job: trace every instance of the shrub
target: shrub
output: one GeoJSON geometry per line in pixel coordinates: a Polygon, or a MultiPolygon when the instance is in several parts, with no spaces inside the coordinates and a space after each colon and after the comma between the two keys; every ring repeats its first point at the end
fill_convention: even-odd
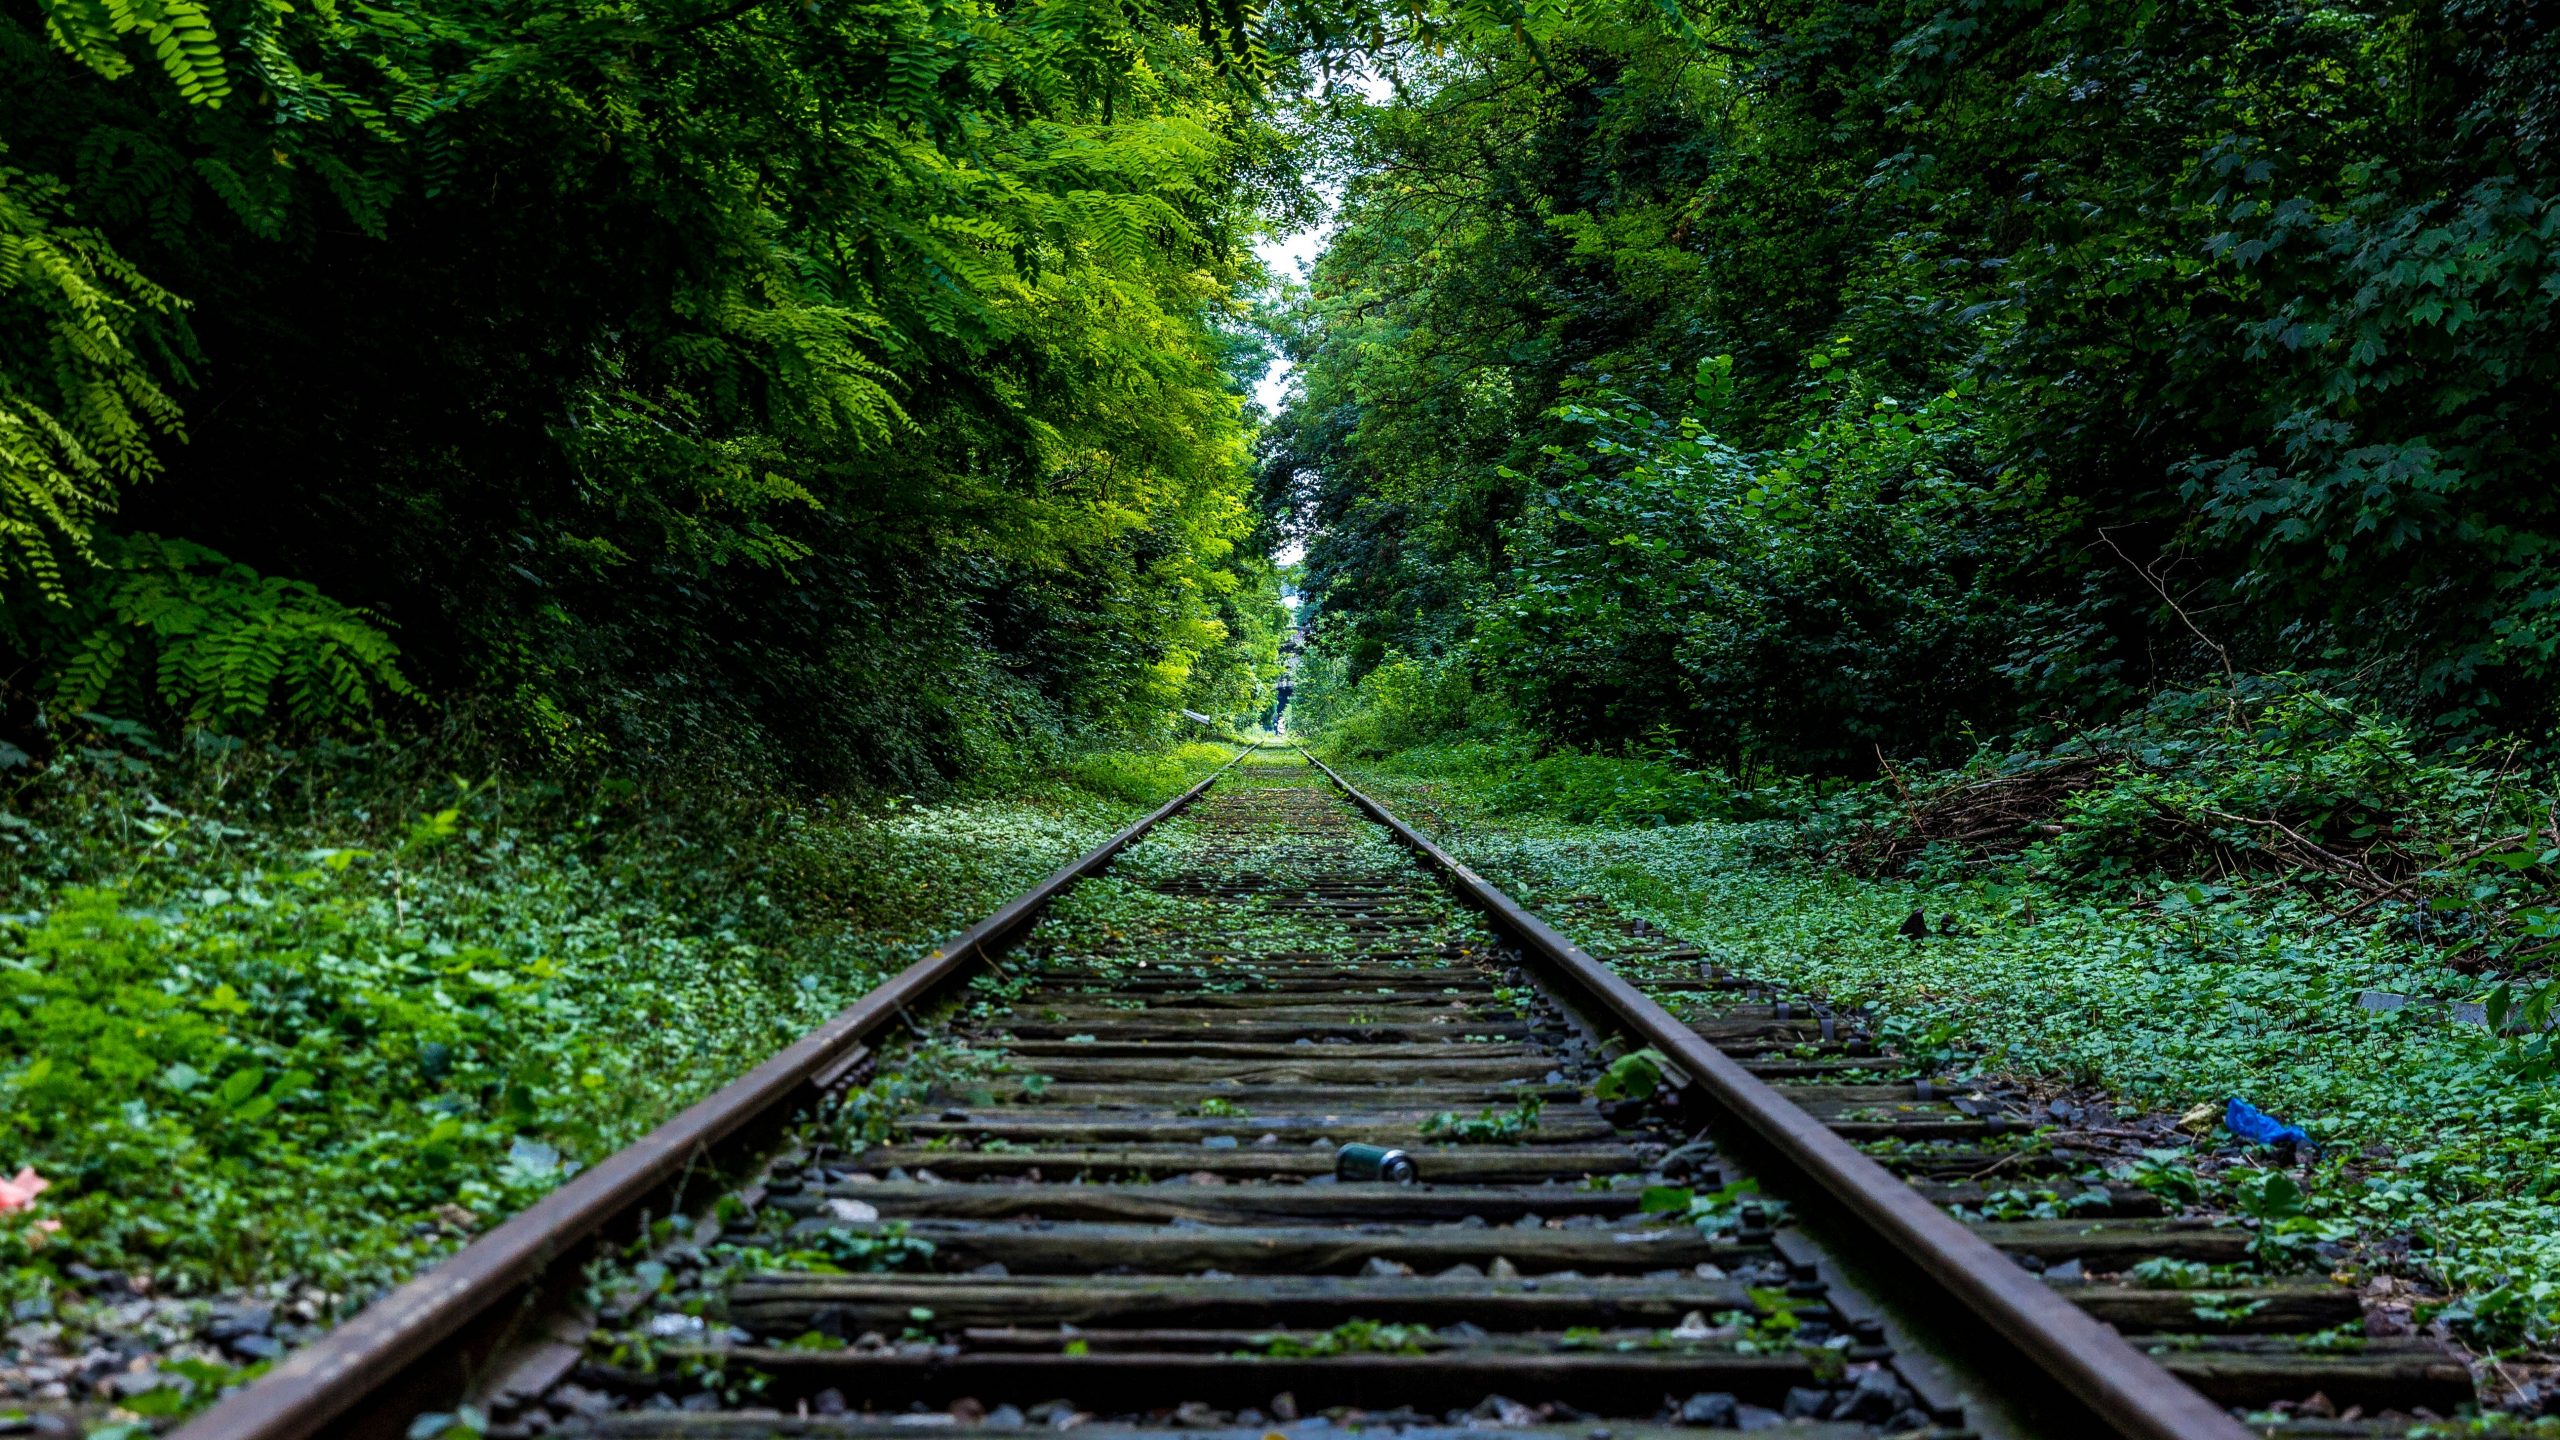
{"type": "Polygon", "coordinates": [[[2028,622],[2019,579],[2052,539],[2033,516],[2038,484],[1987,462],[1976,409],[1953,395],[1911,405],[1838,377],[1845,350],[1811,356],[1818,417],[1781,447],[1758,451],[1730,443],[1731,357],[1700,364],[1688,415],[1669,419],[1622,395],[1602,391],[1555,413],[1590,430],[1587,447],[1549,446],[1542,487],[1513,536],[1518,565],[1508,593],[1482,607],[1479,648],[1504,694],[1554,737],[1616,748],[1671,730],[1684,748],[1735,769],[1868,774],[1881,743],[1961,755],[1968,724],[2007,722],[2018,695],[2001,673],[2028,622]]]}
{"type": "Polygon", "coordinates": [[[1437,740],[1446,740],[1495,725],[1494,712],[1480,697],[1466,661],[1459,657],[1416,657],[1396,651],[1350,686],[1347,701],[1334,700],[1317,740],[1328,751],[1348,758],[1375,759],[1437,740]]]}
{"type": "Polygon", "coordinates": [[[1097,796],[1133,804],[1157,805],[1186,788],[1207,768],[1224,763],[1233,752],[1214,743],[1184,742],[1158,751],[1100,750],[1075,757],[1061,768],[1070,783],[1097,796]]]}
{"type": "Polygon", "coordinates": [[[1491,786],[1489,800],[1496,812],[1510,814],[1536,813],[1571,823],[1615,826],[1684,824],[1731,815],[1731,782],[1715,772],[1684,769],[1665,759],[1617,757],[1565,750],[1521,765],[1491,786]]]}

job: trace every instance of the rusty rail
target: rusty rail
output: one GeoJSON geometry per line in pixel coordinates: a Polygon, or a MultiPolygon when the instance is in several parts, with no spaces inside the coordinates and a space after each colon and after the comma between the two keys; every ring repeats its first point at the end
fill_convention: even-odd
{"type": "Polygon", "coordinates": [[[1823,1187],[1885,1246],[1904,1256],[2127,1440],[2246,1440],[2252,1432],[2127,1343],[2114,1329],[2091,1317],[1691,1030],[1666,1010],[1310,754],[1305,755],[1354,805],[1426,859],[1468,902],[1483,911],[1527,950],[1692,1078],[1712,1106],[1743,1125],[1823,1187]]]}

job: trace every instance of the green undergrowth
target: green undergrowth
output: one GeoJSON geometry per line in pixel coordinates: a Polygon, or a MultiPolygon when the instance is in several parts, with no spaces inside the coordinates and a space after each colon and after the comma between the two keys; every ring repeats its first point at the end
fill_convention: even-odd
{"type": "Polygon", "coordinates": [[[1233,754],[1204,744],[1149,755],[1091,755],[1017,794],[928,805],[651,790],[611,780],[569,786],[484,774],[460,743],[275,750],[106,724],[44,765],[13,754],[0,803],[0,1176],[30,1165],[52,1184],[33,1207],[0,1217],[0,1291],[37,1302],[85,1268],[150,1275],[161,1294],[288,1282],[326,1290],[342,1311],[434,1259],[762,1058],[1003,900],[1233,754]]]}
{"type": "Polygon", "coordinates": [[[1157,751],[1096,751],[1071,759],[1062,769],[1062,775],[1075,786],[1094,795],[1132,805],[1154,806],[1194,784],[1205,770],[1223,763],[1235,752],[1231,747],[1195,742],[1157,751]]]}
{"type": "MultiPolygon", "coordinates": [[[[2358,992],[2372,989],[2437,1000],[2546,994],[2545,920],[2505,876],[2539,874],[2553,862],[2541,838],[2442,846],[2433,868],[2394,871],[2427,902],[2363,907],[2338,879],[2189,834],[2185,851],[2157,841],[2187,834],[2162,814],[2283,815],[2299,830],[2326,823],[2378,868],[2388,859],[2372,836],[2398,832],[2407,852],[2425,853],[2427,826],[2500,838],[2504,809],[2539,810],[2547,796],[2508,797],[2487,768],[2401,755],[2371,734],[2337,734],[2288,752],[2282,736],[2243,736],[2211,755],[2212,721],[2145,741],[2148,746],[2058,810],[2040,842],[1985,856],[1935,847],[1885,866],[1844,861],[1899,803],[1888,781],[1855,793],[1748,791],[1659,762],[1575,756],[1539,761],[1494,744],[1415,749],[1360,768],[1352,776],[1511,893],[1573,929],[1566,897],[1597,894],[1750,976],[1877,1006],[1906,1045],[1991,1071],[2106,1088],[2127,1105],[2181,1113],[2239,1096],[2309,1131],[2323,1151],[2306,1173],[2297,1232],[2354,1236],[2363,1259],[2447,1284],[2458,1299],[2443,1315],[2466,1337],[2493,1346],[2560,1335],[2560,1105],[2539,1040],[2453,1021],[2440,1010],[2362,1010],[2358,992]],[[1678,800],[1706,795],[1715,818],[1679,817],[1678,800]],[[2506,854],[2479,874],[2459,869],[2475,851],[2506,854]],[[1927,917],[1925,939],[1903,934],[1915,911],[1927,917]]],[[[1622,937],[1584,936],[1601,951],[1622,937]]]]}

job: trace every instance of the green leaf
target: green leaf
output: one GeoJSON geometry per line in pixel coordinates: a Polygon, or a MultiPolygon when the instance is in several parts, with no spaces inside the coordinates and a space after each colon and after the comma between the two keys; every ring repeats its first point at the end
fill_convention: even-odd
{"type": "Polygon", "coordinates": [[[2300,1185],[2289,1173],[2271,1170],[2251,1172],[2235,1185],[2234,1194],[2243,1213],[2263,1224],[2280,1222],[2302,1216],[2305,1194],[2300,1185]]]}
{"type": "Polygon", "coordinates": [[[183,1387],[172,1384],[163,1384],[136,1394],[127,1395],[119,1402],[122,1408],[144,1418],[167,1418],[178,1414],[186,1407],[186,1394],[183,1387]]]}
{"type": "Polygon", "coordinates": [[[223,1081],[216,1094],[217,1101],[226,1108],[238,1107],[256,1092],[265,1077],[265,1070],[257,1067],[247,1067],[233,1073],[223,1081]]]}
{"type": "Polygon", "coordinates": [[[1593,1096],[1600,1101],[1642,1100],[1652,1096],[1663,1080],[1663,1067],[1668,1061],[1659,1051],[1647,1047],[1617,1058],[1593,1085],[1593,1096]]]}

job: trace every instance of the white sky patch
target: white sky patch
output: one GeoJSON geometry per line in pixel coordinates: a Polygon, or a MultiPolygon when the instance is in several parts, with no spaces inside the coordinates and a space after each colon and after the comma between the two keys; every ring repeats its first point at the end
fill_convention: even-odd
{"type": "MultiPolygon", "coordinates": [[[[1327,184],[1319,187],[1324,204],[1324,217],[1307,228],[1262,239],[1255,246],[1255,252],[1277,279],[1304,282],[1333,236],[1340,197],[1337,187],[1327,184]]],[[[1252,388],[1252,399],[1268,414],[1276,415],[1290,392],[1294,379],[1294,365],[1284,356],[1278,356],[1252,388]]],[[[1363,68],[1335,82],[1355,89],[1372,104],[1384,104],[1395,91],[1386,79],[1363,68]]],[[[1297,564],[1305,558],[1304,542],[1291,538],[1271,557],[1280,564],[1297,564]]],[[[1298,608],[1298,597],[1291,595],[1283,600],[1293,612],[1298,608]]]]}
{"type": "MultiPolygon", "coordinates": [[[[1277,278],[1305,281],[1314,262],[1331,238],[1334,197],[1327,195],[1327,219],[1315,226],[1284,235],[1265,238],[1254,246],[1257,254],[1277,278]]],[[[1294,382],[1294,364],[1284,355],[1277,355],[1252,389],[1252,399],[1269,415],[1277,415],[1294,382]]],[[[1305,555],[1305,543],[1292,537],[1273,553],[1274,561],[1285,566],[1302,562],[1305,555]]],[[[1282,601],[1294,613],[1297,607],[1297,597],[1291,594],[1282,601]]]]}
{"type": "MultiPolygon", "coordinates": [[[[1285,235],[1266,238],[1255,245],[1256,253],[1277,278],[1305,281],[1316,258],[1331,238],[1331,205],[1329,196],[1325,223],[1285,235]]],[[[1268,415],[1277,415],[1294,381],[1294,364],[1284,355],[1277,355],[1251,390],[1252,400],[1268,415]]],[[[1305,544],[1291,537],[1271,555],[1276,564],[1291,565],[1304,561],[1305,544]]],[[[1294,614],[1298,598],[1291,594],[1282,600],[1294,614]]]]}
{"type": "MultiPolygon", "coordinates": [[[[1325,213],[1317,223],[1302,230],[1265,238],[1257,243],[1254,250],[1276,277],[1306,281],[1312,266],[1332,238],[1340,198],[1338,189],[1329,184],[1320,187],[1325,213]]],[[[1253,389],[1253,399],[1268,413],[1277,413],[1294,376],[1294,367],[1286,357],[1277,358],[1253,389]]],[[[1385,78],[1363,68],[1335,81],[1338,86],[1355,89],[1371,104],[1383,104],[1394,94],[1393,87],[1385,78]]]]}
{"type": "MultiPolygon", "coordinates": [[[[1256,254],[1277,278],[1304,281],[1331,237],[1333,197],[1327,196],[1327,218],[1319,225],[1284,235],[1267,237],[1255,245],[1256,254]]],[[[1277,414],[1294,375],[1294,366],[1286,356],[1278,356],[1253,388],[1252,397],[1267,413],[1277,414]]]]}

